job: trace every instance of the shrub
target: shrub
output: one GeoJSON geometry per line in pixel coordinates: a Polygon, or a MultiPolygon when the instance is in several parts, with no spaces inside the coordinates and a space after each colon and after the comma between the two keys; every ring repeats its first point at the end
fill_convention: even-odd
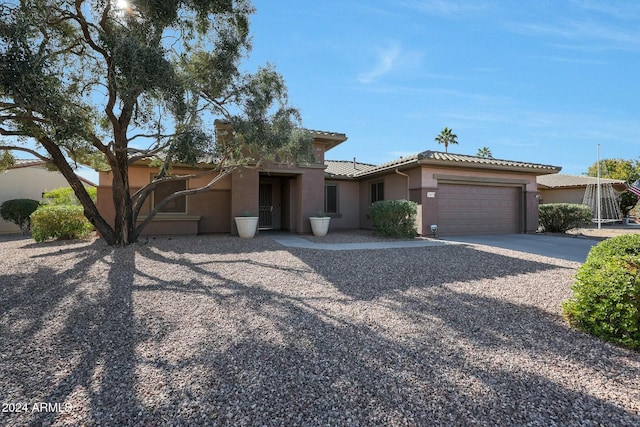
{"type": "Polygon", "coordinates": [[[591,208],[585,205],[578,204],[558,203],[544,204],[539,205],[539,221],[540,225],[545,231],[552,232],[565,232],[570,229],[586,225],[590,222],[593,216],[591,208]]]}
{"type": "Polygon", "coordinates": [[[370,208],[370,215],[375,231],[380,235],[384,237],[399,238],[412,238],[416,236],[415,229],[416,225],[417,203],[406,200],[385,200],[373,203],[370,208]]]}
{"type": "Polygon", "coordinates": [[[605,340],[617,343],[633,349],[640,349],[640,235],[632,234],[620,236],[601,242],[591,250],[585,263],[578,270],[575,283],[572,287],[573,297],[563,303],[564,315],[572,326],[605,340]]]}
{"type": "Polygon", "coordinates": [[[88,236],[93,228],[90,222],[85,218],[82,206],[58,205],[46,205],[40,207],[31,215],[32,233],[33,238],[38,242],[42,242],[52,238],[62,240],[82,238],[88,236]]]}
{"type": "MultiPolygon", "coordinates": [[[[47,204],[52,205],[80,205],[80,203],[75,195],[74,190],[70,187],[60,187],[44,193],[43,198],[47,199],[47,204]]],[[[97,197],[97,189],[94,187],[86,187],[87,192],[95,204],[97,197]]]]}
{"type": "Polygon", "coordinates": [[[14,199],[6,201],[0,205],[0,215],[4,220],[18,224],[23,235],[27,233],[30,229],[30,215],[39,207],[39,202],[31,199],[14,199]]]}

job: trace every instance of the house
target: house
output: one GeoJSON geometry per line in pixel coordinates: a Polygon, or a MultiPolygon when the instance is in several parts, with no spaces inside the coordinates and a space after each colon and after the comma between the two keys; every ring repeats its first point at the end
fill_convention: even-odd
{"type": "MultiPolygon", "coordinates": [[[[247,212],[259,216],[259,228],[310,233],[309,217],[321,211],[331,216],[331,230],[373,227],[367,213],[369,205],[375,201],[389,199],[408,199],[419,203],[418,231],[428,236],[431,224],[438,224],[438,235],[481,233],[511,233],[534,232],[538,226],[538,197],[536,176],[559,172],[560,167],[523,162],[491,159],[432,151],[427,151],[380,165],[365,164],[354,161],[325,161],[325,153],[348,139],[344,133],[311,131],[316,163],[301,165],[266,164],[258,168],[246,168],[235,172],[205,192],[176,199],[164,207],[143,233],[148,234],[170,234],[237,233],[233,218],[247,212]]],[[[196,188],[205,184],[210,176],[186,181],[176,181],[163,184],[142,208],[140,222],[153,207],[155,201],[180,189],[196,188]]],[[[109,172],[99,172],[98,207],[107,220],[115,218],[111,201],[111,177],[109,172]]],[[[131,191],[135,191],[152,180],[158,171],[142,161],[130,166],[131,191]]],[[[174,174],[190,173],[194,169],[175,167],[174,174]]],[[[212,165],[200,164],[205,169],[212,165]]]]}
{"type": "MultiPolygon", "coordinates": [[[[598,181],[595,177],[560,174],[554,174],[550,175],[541,175],[537,177],[538,189],[540,196],[540,204],[555,203],[565,203],[582,204],[583,202],[586,189],[589,185],[596,185],[598,181]]],[[[622,180],[601,178],[601,184],[611,184],[614,190],[619,193],[626,189],[625,181],[622,180]]]]}
{"type": "MultiPolygon", "coordinates": [[[[52,171],[47,168],[47,163],[43,161],[34,159],[20,160],[16,160],[15,164],[2,173],[0,173],[0,204],[7,200],[18,199],[25,199],[42,200],[43,193],[61,187],[67,187],[68,183],[62,174],[57,171],[52,171]]],[[[16,233],[20,232],[20,228],[15,224],[4,220],[0,217],[0,233],[16,233]]],[[[86,185],[96,186],[84,179],[86,185]]]]}

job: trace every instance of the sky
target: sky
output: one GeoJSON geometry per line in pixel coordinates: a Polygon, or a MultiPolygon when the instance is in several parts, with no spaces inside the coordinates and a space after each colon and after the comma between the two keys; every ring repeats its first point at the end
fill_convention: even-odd
{"type": "Polygon", "coordinates": [[[301,111],[305,128],[345,133],[349,140],[328,152],[325,158],[378,164],[427,150],[445,150],[433,140],[446,126],[458,136],[459,145],[449,146],[449,152],[475,156],[479,148],[488,147],[495,158],[562,166],[562,173],[581,175],[596,161],[599,143],[602,158],[638,159],[640,148],[640,3],[631,1],[549,0],[528,1],[512,0],[254,0],[256,11],[252,19],[253,49],[245,65],[247,72],[270,62],[283,75],[288,86],[290,103],[301,111]]]}
{"type": "MultiPolygon", "coordinates": [[[[639,159],[640,147],[640,2],[613,0],[301,0],[253,0],[256,11],[251,20],[253,48],[242,67],[250,73],[270,62],[283,75],[289,90],[289,102],[300,110],[305,128],[347,134],[348,140],[327,153],[326,158],[378,164],[427,150],[445,150],[433,140],[447,126],[457,135],[459,144],[450,146],[449,152],[474,156],[481,147],[488,147],[495,158],[562,166],[562,173],[581,175],[597,160],[598,143],[601,158],[639,159]]],[[[97,173],[83,168],[79,174],[97,183],[97,173]]]]}

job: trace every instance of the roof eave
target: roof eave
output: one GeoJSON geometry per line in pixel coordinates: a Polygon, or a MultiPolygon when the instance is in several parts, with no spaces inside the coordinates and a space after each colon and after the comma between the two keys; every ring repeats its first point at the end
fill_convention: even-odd
{"type": "Polygon", "coordinates": [[[314,141],[314,143],[319,143],[324,145],[326,151],[327,151],[335,147],[344,142],[348,139],[345,134],[327,135],[320,135],[316,133],[312,133],[314,141]]]}
{"type": "Polygon", "coordinates": [[[537,175],[535,176],[559,173],[562,168],[555,166],[540,166],[506,165],[483,163],[479,163],[471,164],[467,162],[460,162],[423,158],[418,162],[422,165],[435,166],[450,167],[464,169],[491,170],[508,171],[537,175]]]}

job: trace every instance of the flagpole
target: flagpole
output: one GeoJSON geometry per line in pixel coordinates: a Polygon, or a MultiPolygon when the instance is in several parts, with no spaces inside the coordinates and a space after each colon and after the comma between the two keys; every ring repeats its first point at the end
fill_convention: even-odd
{"type": "Polygon", "coordinates": [[[600,177],[601,179],[600,172],[600,144],[598,144],[597,149],[597,219],[598,229],[601,229],[601,182],[600,177]]]}

